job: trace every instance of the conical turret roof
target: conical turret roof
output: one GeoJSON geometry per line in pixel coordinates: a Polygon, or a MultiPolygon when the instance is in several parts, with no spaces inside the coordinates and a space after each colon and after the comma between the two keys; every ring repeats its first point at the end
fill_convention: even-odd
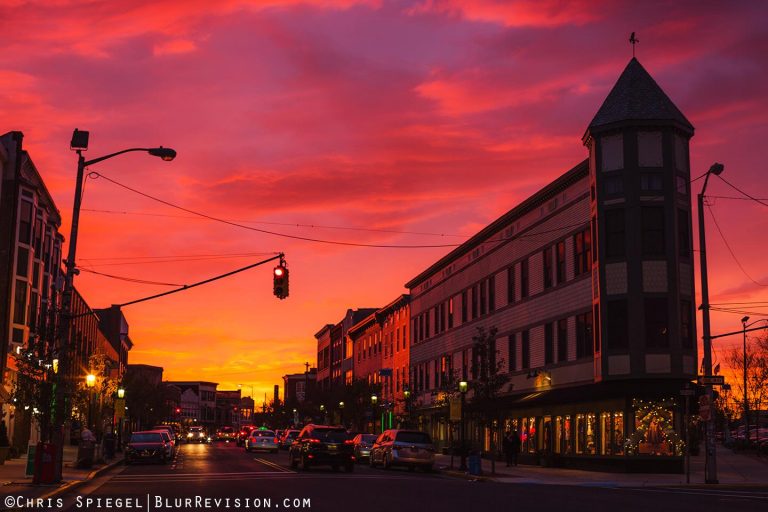
{"type": "Polygon", "coordinates": [[[628,121],[675,121],[692,132],[694,128],[691,124],[634,56],[628,64],[589,125],[589,130],[593,131],[597,128],[616,123],[628,121]]]}

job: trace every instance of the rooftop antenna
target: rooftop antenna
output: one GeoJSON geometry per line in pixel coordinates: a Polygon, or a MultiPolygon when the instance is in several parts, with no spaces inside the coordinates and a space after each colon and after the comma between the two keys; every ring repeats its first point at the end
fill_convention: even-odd
{"type": "Polygon", "coordinates": [[[635,37],[635,32],[632,32],[628,41],[632,44],[633,58],[635,58],[635,45],[640,42],[638,41],[640,40],[635,37]]]}

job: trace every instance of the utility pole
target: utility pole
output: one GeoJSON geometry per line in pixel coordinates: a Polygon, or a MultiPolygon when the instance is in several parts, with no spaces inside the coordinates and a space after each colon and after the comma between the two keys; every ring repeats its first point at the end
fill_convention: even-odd
{"type": "MultiPolygon", "coordinates": [[[[701,306],[702,312],[703,344],[703,357],[704,375],[712,375],[712,358],[708,287],[704,211],[704,195],[710,174],[720,175],[724,169],[723,164],[715,163],[710,167],[705,176],[705,180],[701,191],[698,195],[698,209],[700,268],[702,302],[701,306]]],[[[717,484],[716,446],[714,428],[714,415],[710,415],[706,422],[705,437],[705,484],[717,484]]],[[[710,404],[713,403],[713,388],[712,384],[706,384],[706,394],[710,404]]]]}

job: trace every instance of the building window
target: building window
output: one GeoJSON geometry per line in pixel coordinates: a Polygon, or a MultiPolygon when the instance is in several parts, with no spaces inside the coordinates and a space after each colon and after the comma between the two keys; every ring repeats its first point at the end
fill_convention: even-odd
{"type": "Polygon", "coordinates": [[[524,330],[526,331],[522,331],[521,354],[521,368],[526,369],[530,368],[530,347],[529,330],[524,330]]]}
{"type": "Polygon", "coordinates": [[[599,352],[601,344],[601,334],[600,313],[599,304],[593,304],[593,316],[594,324],[595,328],[593,329],[594,343],[594,348],[595,352],[599,352]]]}
{"type": "Polygon", "coordinates": [[[557,260],[556,265],[556,274],[557,284],[562,283],[566,281],[566,274],[565,245],[565,241],[559,241],[556,246],[556,256],[557,260]]]}
{"type": "Polygon", "coordinates": [[[625,222],[624,209],[611,209],[605,211],[606,242],[605,247],[607,258],[621,258],[625,256],[625,222]]]}
{"type": "Polygon", "coordinates": [[[545,365],[553,364],[554,360],[554,340],[553,323],[547,323],[544,325],[545,337],[545,365]]]}
{"type": "Polygon", "coordinates": [[[553,287],[553,266],[552,251],[551,247],[547,247],[542,251],[543,257],[543,280],[545,289],[553,287]]]}
{"type": "Polygon", "coordinates": [[[507,301],[509,305],[515,302],[515,275],[514,271],[515,269],[514,265],[507,269],[507,301]]]}
{"type": "Polygon", "coordinates": [[[480,288],[480,296],[479,301],[480,315],[485,315],[487,311],[487,283],[484,279],[483,281],[481,281],[479,286],[480,288]]]}
{"type": "Polygon", "coordinates": [[[664,211],[662,207],[647,207],[641,209],[642,217],[642,244],[644,256],[663,256],[665,250],[664,215],[664,211]]]}
{"type": "Polygon", "coordinates": [[[678,247],[680,257],[688,259],[691,255],[690,238],[688,215],[686,210],[678,209],[678,240],[679,238],[678,247]]]}
{"type": "Polygon", "coordinates": [[[488,308],[489,312],[495,312],[495,291],[496,293],[495,286],[495,275],[491,275],[488,279],[488,308]]]}
{"type": "Polygon", "coordinates": [[[574,235],[574,272],[576,276],[583,274],[590,270],[591,260],[591,240],[590,227],[574,235]]]}
{"type": "Polygon", "coordinates": [[[14,299],[14,304],[13,321],[15,324],[24,325],[26,319],[27,297],[27,282],[20,280],[16,280],[15,294],[14,299]]]}
{"type": "Polygon", "coordinates": [[[645,312],[646,338],[646,345],[651,348],[665,348],[669,346],[667,298],[648,298],[644,300],[645,312]]]}
{"type": "Polygon", "coordinates": [[[425,339],[428,339],[430,336],[430,310],[427,310],[425,314],[424,322],[425,326],[425,339]]]}
{"type": "Polygon", "coordinates": [[[461,319],[462,323],[467,322],[468,318],[467,312],[468,308],[467,302],[468,300],[468,291],[464,290],[461,294],[461,319]]]}
{"type": "Polygon", "coordinates": [[[576,355],[577,359],[593,355],[594,340],[593,337],[592,312],[590,311],[576,316],[576,355]]]}
{"type": "Polygon", "coordinates": [[[25,201],[21,201],[20,207],[19,226],[19,233],[18,238],[20,243],[26,244],[30,244],[32,224],[33,208],[32,203],[25,201]]]}
{"type": "Polygon", "coordinates": [[[623,176],[619,174],[616,175],[606,176],[603,181],[604,187],[604,191],[607,196],[611,196],[620,195],[624,193],[623,184],[623,176]]]}
{"type": "Polygon", "coordinates": [[[516,338],[515,334],[508,335],[508,371],[513,372],[517,370],[517,349],[516,338]]]}
{"type": "Polygon", "coordinates": [[[449,329],[453,327],[454,323],[454,308],[453,306],[454,302],[452,297],[448,302],[448,327],[449,329]]]}
{"type": "Polygon", "coordinates": [[[567,360],[568,346],[568,326],[567,328],[568,320],[566,319],[559,319],[557,326],[557,358],[558,362],[562,362],[567,360]]]}
{"type": "Polygon", "coordinates": [[[22,247],[18,247],[17,252],[17,256],[16,275],[27,278],[29,273],[29,250],[22,247]]]}
{"type": "Polygon", "coordinates": [[[638,151],[638,165],[641,167],[663,167],[662,137],[661,132],[644,132],[642,131],[637,133],[638,151]]]}
{"type": "Polygon", "coordinates": [[[443,304],[440,304],[434,307],[435,325],[435,335],[439,334],[443,329],[442,322],[443,316],[442,314],[443,304]]]}
{"type": "Polygon", "coordinates": [[[640,185],[641,191],[663,191],[663,178],[661,174],[655,173],[644,173],[640,175],[640,185]]]}
{"type": "Polygon", "coordinates": [[[676,188],[678,193],[687,196],[688,192],[689,180],[685,176],[677,175],[676,178],[676,188]]]}
{"type": "Polygon", "coordinates": [[[462,352],[462,380],[466,381],[467,379],[468,381],[468,364],[469,358],[468,349],[464,349],[462,352]]]}
{"type": "Polygon", "coordinates": [[[628,347],[628,308],[626,299],[608,301],[606,306],[607,310],[607,345],[609,349],[623,349],[628,347]]]}
{"type": "Polygon", "coordinates": [[[624,167],[623,162],[623,137],[621,133],[616,135],[613,135],[602,137],[601,142],[602,171],[608,171],[621,169],[624,167]]]}
{"type": "Polygon", "coordinates": [[[687,300],[680,300],[680,316],[681,324],[680,328],[681,344],[683,348],[688,349],[693,348],[692,316],[691,306],[691,302],[687,300]]]}
{"type": "Polygon", "coordinates": [[[528,297],[529,291],[529,269],[528,258],[521,260],[520,286],[521,290],[521,299],[528,297]]]}
{"type": "Polygon", "coordinates": [[[472,318],[474,319],[479,316],[478,300],[479,296],[479,287],[480,286],[476,285],[472,287],[471,292],[472,292],[471,305],[472,318]]]}

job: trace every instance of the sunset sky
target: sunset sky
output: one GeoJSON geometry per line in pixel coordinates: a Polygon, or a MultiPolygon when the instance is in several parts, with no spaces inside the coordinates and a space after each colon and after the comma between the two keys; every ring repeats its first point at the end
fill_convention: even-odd
{"type": "MultiPolygon", "coordinates": [[[[136,152],[90,168],[130,187],[204,214],[287,235],[353,243],[415,246],[457,244],[588,156],[580,137],[632,55],[629,33],[638,33],[637,57],[697,129],[691,145],[691,175],[698,176],[716,161],[725,163],[724,178],[758,198],[768,198],[768,29],[768,9],[757,1],[529,1],[181,0],[0,0],[0,133],[17,129],[65,218],[62,231],[68,238],[76,165],[69,141],[74,127],[91,131],[88,159],[129,147],[172,146],[179,154],[171,164],[136,152]]],[[[135,344],[129,362],[162,365],[167,380],[214,380],[223,389],[254,386],[257,397],[316,359],[314,334],[325,324],[338,322],[348,307],[381,307],[405,291],[403,284],[449,251],[451,247],[396,249],[353,247],[302,241],[248,230],[195,217],[98,179],[86,183],[78,251],[78,265],[103,273],[163,283],[189,284],[285,251],[291,274],[290,297],[281,302],[272,295],[271,263],[207,286],[124,309],[135,344]]],[[[737,264],[707,214],[711,303],[768,301],[768,210],[765,204],[735,199],[739,194],[715,177],[707,188],[713,213],[743,272],[737,264]]],[[[94,309],[168,290],[168,286],[131,283],[83,272],[75,283],[94,309]]],[[[739,330],[742,314],[713,314],[713,333],[739,330]]],[[[716,343],[716,362],[725,347],[742,343],[736,336],[716,343]]],[[[744,305],[754,320],[766,305],[744,305]]]]}

